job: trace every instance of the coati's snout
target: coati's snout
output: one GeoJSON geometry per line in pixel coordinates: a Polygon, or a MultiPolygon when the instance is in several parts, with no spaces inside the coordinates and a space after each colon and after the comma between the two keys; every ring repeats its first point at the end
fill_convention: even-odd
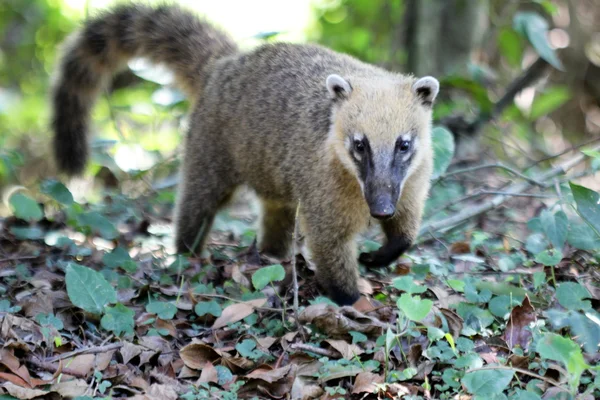
{"type": "Polygon", "coordinates": [[[368,161],[364,164],[359,165],[361,174],[360,179],[364,182],[363,187],[363,193],[369,208],[371,216],[378,219],[387,219],[393,217],[396,211],[396,206],[400,197],[402,185],[405,175],[406,168],[394,162],[394,157],[393,153],[388,156],[382,156],[380,160],[371,153],[368,161]]]}
{"type": "Polygon", "coordinates": [[[395,214],[405,180],[417,169],[429,153],[430,145],[430,130],[431,106],[439,90],[439,83],[435,78],[426,77],[413,81],[383,81],[379,82],[367,81],[363,78],[345,78],[334,74],[327,77],[326,85],[330,95],[334,102],[330,135],[330,141],[338,158],[351,173],[355,174],[372,217],[383,220],[391,218],[395,214]],[[381,106],[385,104],[393,107],[381,106]]]}

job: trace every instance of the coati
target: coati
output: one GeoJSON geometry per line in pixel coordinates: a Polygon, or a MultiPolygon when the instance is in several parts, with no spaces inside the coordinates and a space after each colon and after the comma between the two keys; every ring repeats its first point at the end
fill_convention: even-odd
{"type": "Polygon", "coordinates": [[[54,152],[58,167],[68,174],[81,174],[88,157],[87,137],[90,112],[96,98],[115,73],[125,67],[132,57],[145,57],[157,63],[164,63],[174,71],[178,83],[194,103],[186,139],[176,211],[176,247],[179,252],[195,251],[201,248],[217,211],[226,204],[238,186],[246,183],[258,194],[264,208],[260,244],[262,252],[278,257],[289,255],[298,203],[301,225],[317,268],[318,282],[325,287],[330,298],[342,306],[352,304],[359,298],[357,253],[354,239],[356,234],[367,226],[371,217],[379,219],[387,241],[378,251],[360,254],[358,261],[367,266],[386,266],[409,248],[417,236],[432,169],[431,123],[433,103],[439,89],[439,82],[433,77],[416,78],[387,71],[319,46],[280,43],[267,44],[243,53],[226,34],[177,6],[155,7],[129,4],[115,7],[90,20],[66,41],[53,88],[53,110],[54,152]]]}

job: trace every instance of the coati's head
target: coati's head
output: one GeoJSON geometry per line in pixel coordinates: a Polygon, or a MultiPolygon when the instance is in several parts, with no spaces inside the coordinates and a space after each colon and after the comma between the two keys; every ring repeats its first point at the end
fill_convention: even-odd
{"type": "MultiPolygon", "coordinates": [[[[326,86],[333,100],[332,121],[328,142],[334,148],[334,153],[347,169],[356,176],[373,217],[383,219],[393,216],[406,179],[425,161],[431,161],[432,154],[431,143],[431,118],[432,105],[439,91],[439,83],[434,77],[425,77],[418,79],[402,76],[394,76],[378,78],[351,77],[345,78],[334,74],[327,77],[326,86]]],[[[429,175],[421,178],[428,180],[429,175]]]]}

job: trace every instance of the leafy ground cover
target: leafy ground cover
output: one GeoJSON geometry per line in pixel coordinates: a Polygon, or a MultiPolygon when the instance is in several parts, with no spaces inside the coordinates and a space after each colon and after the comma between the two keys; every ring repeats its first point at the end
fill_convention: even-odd
{"type": "MultiPolygon", "coordinates": [[[[600,397],[599,353],[600,329],[599,299],[600,225],[599,193],[569,181],[570,168],[582,162],[591,162],[592,172],[600,167],[597,149],[576,150],[563,156],[549,172],[533,167],[527,174],[487,165],[447,171],[452,155],[452,137],[442,129],[436,129],[436,175],[420,244],[388,269],[362,272],[361,299],[352,307],[338,307],[319,294],[313,266],[303,247],[300,231],[295,260],[271,260],[256,252],[255,213],[244,199],[218,217],[206,252],[199,259],[172,254],[168,207],[172,204],[172,191],[158,190],[135,198],[107,188],[102,201],[89,204],[76,202],[68,188],[58,180],[47,180],[30,192],[18,190],[8,198],[14,215],[2,221],[0,231],[0,386],[3,399],[62,398],[208,399],[265,398],[296,398],[515,399],[592,399],[600,397]],[[471,219],[490,202],[509,205],[471,219]]],[[[362,250],[379,247],[379,232],[374,229],[358,241],[362,250]]]]}

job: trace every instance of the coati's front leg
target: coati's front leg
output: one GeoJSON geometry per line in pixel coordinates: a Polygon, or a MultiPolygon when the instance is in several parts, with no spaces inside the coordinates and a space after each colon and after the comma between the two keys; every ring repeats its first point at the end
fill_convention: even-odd
{"type": "MultiPolygon", "coordinates": [[[[416,179],[412,179],[406,182],[404,189],[395,214],[392,218],[381,221],[382,229],[386,237],[386,243],[376,251],[360,254],[359,259],[360,263],[370,268],[381,267],[387,266],[400,257],[403,253],[409,249],[416,239],[419,232],[423,210],[429,189],[429,184],[427,180],[425,183],[416,179]]],[[[416,176],[429,176],[429,173],[424,171],[429,171],[430,166],[427,164],[422,167],[422,171],[418,171],[413,174],[416,176]]]]}
{"type": "Polygon", "coordinates": [[[319,285],[325,289],[329,297],[339,305],[352,305],[359,299],[358,280],[359,276],[358,265],[356,258],[357,253],[353,234],[338,224],[342,221],[331,221],[311,215],[306,221],[307,238],[312,258],[317,268],[316,274],[319,285]]]}
{"type": "Polygon", "coordinates": [[[404,230],[404,224],[406,221],[406,216],[397,214],[388,220],[381,221],[381,225],[386,237],[386,243],[377,250],[366,253],[361,253],[359,257],[359,262],[364,265],[371,268],[387,266],[400,257],[404,252],[410,248],[414,236],[404,230]]]}
{"type": "Polygon", "coordinates": [[[295,220],[296,208],[289,205],[262,199],[263,208],[262,223],[260,246],[261,251],[271,256],[278,258],[284,258],[289,255],[291,249],[295,220]]]}

